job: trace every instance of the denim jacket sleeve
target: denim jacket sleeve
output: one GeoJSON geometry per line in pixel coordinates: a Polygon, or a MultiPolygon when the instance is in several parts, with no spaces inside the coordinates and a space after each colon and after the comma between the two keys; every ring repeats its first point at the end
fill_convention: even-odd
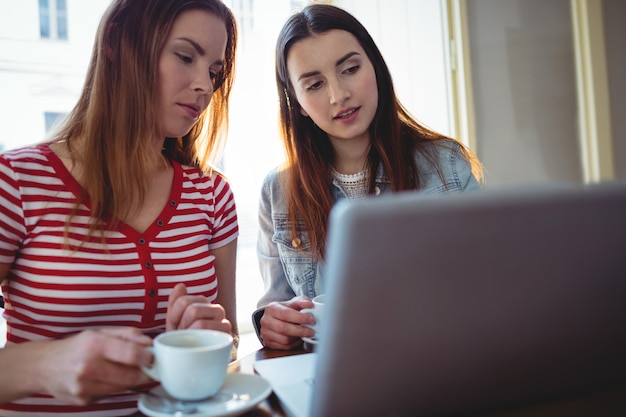
{"type": "Polygon", "coordinates": [[[264,284],[264,292],[257,304],[258,310],[253,313],[253,323],[258,334],[260,327],[260,320],[264,312],[264,307],[271,302],[289,300],[295,296],[305,295],[312,299],[321,292],[322,280],[322,262],[313,253],[308,234],[302,224],[297,223],[294,236],[288,213],[287,201],[282,184],[281,171],[277,169],[270,172],[266,177],[263,183],[259,206],[259,229],[257,241],[257,255],[260,271],[264,284]]]}
{"type": "Polygon", "coordinates": [[[278,245],[274,240],[274,213],[278,212],[280,216],[287,213],[286,200],[280,185],[280,171],[274,170],[267,175],[263,183],[259,205],[259,229],[257,239],[257,257],[261,276],[264,283],[264,293],[257,303],[257,307],[263,307],[270,302],[278,300],[287,300],[293,298],[295,294],[288,281],[280,257],[278,245]],[[283,201],[283,207],[276,207],[275,201],[283,201]]]}
{"type": "Polygon", "coordinates": [[[259,209],[259,233],[257,241],[257,252],[260,270],[264,283],[265,292],[258,303],[259,308],[273,301],[283,301],[291,299],[295,295],[305,295],[312,298],[319,294],[321,283],[320,261],[313,253],[310,240],[303,224],[297,221],[294,236],[293,223],[288,214],[287,200],[282,188],[281,172],[276,170],[267,175],[263,185],[259,209]]]}

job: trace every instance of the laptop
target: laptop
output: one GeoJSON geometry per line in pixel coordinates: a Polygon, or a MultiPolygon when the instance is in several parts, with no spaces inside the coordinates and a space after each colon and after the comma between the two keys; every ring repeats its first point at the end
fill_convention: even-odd
{"type": "Polygon", "coordinates": [[[588,392],[626,383],[626,183],[611,182],[592,185],[558,185],[488,189],[473,193],[438,196],[409,192],[337,204],[331,213],[325,274],[326,307],[324,336],[314,353],[256,362],[256,372],[268,379],[288,414],[299,417],[356,416],[436,416],[493,410],[588,392]]]}

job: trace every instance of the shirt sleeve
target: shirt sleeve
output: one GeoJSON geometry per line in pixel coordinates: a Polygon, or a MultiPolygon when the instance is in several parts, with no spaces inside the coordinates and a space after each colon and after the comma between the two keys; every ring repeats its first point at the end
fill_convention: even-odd
{"type": "Polygon", "coordinates": [[[235,200],[229,183],[221,174],[213,172],[213,185],[214,212],[212,238],[209,244],[210,249],[222,247],[235,240],[238,236],[238,221],[235,200]]]}
{"type": "Polygon", "coordinates": [[[24,215],[19,185],[16,174],[9,161],[5,157],[0,157],[0,263],[13,263],[19,246],[25,235],[25,230],[24,215]]]}

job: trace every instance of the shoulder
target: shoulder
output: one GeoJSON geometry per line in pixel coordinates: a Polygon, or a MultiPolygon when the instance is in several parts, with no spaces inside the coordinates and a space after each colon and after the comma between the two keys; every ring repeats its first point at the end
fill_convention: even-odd
{"type": "Polygon", "coordinates": [[[263,180],[260,195],[260,211],[264,213],[272,211],[276,216],[276,213],[286,213],[288,209],[288,203],[286,183],[288,175],[288,171],[285,167],[281,165],[269,171],[263,180]]]}
{"type": "MultiPolygon", "coordinates": [[[[229,183],[228,179],[225,174],[217,169],[213,168],[208,172],[194,166],[184,165],[179,165],[183,179],[190,182],[194,184],[206,184],[225,183],[229,183]]],[[[174,162],[175,165],[179,163],[174,162]]]]}
{"type": "Polygon", "coordinates": [[[288,176],[288,169],[283,165],[279,165],[268,172],[265,177],[262,184],[262,189],[263,193],[271,193],[269,194],[280,192],[282,193],[288,176]]]}
{"type": "Polygon", "coordinates": [[[38,144],[36,145],[27,146],[5,151],[0,154],[0,158],[4,164],[21,163],[30,163],[28,162],[49,164],[49,157],[52,152],[47,144],[38,144]]]}
{"type": "Polygon", "coordinates": [[[466,159],[463,154],[462,148],[462,144],[454,140],[448,139],[440,139],[436,140],[430,140],[423,143],[423,145],[415,155],[417,163],[424,164],[432,163],[433,159],[442,164],[448,163],[455,163],[458,158],[466,159]]]}
{"type": "Polygon", "coordinates": [[[26,179],[30,182],[43,184],[58,181],[57,170],[55,168],[56,164],[60,163],[46,144],[23,147],[3,152],[0,156],[0,168],[4,175],[5,179],[12,178],[17,181],[21,179],[26,179]]]}
{"type": "Polygon", "coordinates": [[[427,143],[426,147],[419,151],[415,155],[417,168],[420,175],[421,184],[421,188],[434,193],[440,192],[459,191],[463,191],[469,189],[479,188],[478,183],[472,172],[472,166],[464,151],[463,145],[456,141],[448,139],[442,139],[427,143]]]}
{"type": "Polygon", "coordinates": [[[263,184],[274,185],[272,184],[277,184],[284,180],[287,174],[287,168],[283,165],[279,165],[270,170],[266,175],[264,179],[263,184]]]}
{"type": "Polygon", "coordinates": [[[230,182],[224,173],[216,169],[212,169],[210,172],[206,172],[197,167],[183,165],[179,165],[181,172],[182,189],[186,192],[196,192],[205,196],[205,198],[214,198],[232,194],[230,182]]]}

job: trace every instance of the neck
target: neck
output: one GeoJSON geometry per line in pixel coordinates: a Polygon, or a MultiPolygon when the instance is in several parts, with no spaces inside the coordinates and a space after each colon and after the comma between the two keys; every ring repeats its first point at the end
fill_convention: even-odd
{"type": "Polygon", "coordinates": [[[366,151],[352,152],[336,152],[336,155],[334,163],[334,169],[341,174],[345,174],[349,175],[361,172],[365,169],[367,158],[368,153],[366,149],[366,151]]]}
{"type": "Polygon", "coordinates": [[[335,152],[335,159],[333,164],[336,171],[343,174],[354,174],[364,170],[370,148],[370,142],[369,137],[364,136],[359,138],[354,138],[347,140],[335,139],[331,138],[331,142],[335,152]]]}

